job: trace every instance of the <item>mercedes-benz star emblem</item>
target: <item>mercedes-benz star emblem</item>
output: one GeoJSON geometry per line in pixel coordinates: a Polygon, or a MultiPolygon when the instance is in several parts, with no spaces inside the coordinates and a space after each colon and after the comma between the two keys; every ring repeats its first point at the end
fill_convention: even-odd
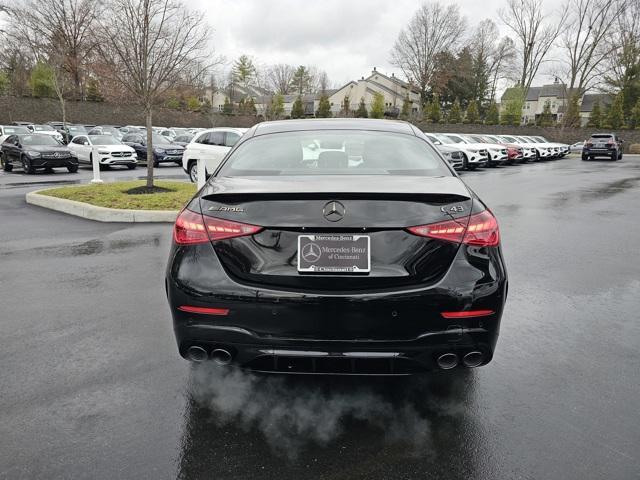
{"type": "Polygon", "coordinates": [[[335,222],[340,221],[344,216],[346,212],[346,209],[343,204],[337,201],[331,201],[326,204],[323,208],[323,215],[328,221],[335,222]]]}
{"type": "Polygon", "coordinates": [[[301,255],[304,260],[309,263],[313,263],[317,262],[320,258],[322,253],[320,248],[317,244],[313,243],[307,243],[302,249],[301,255]]]}

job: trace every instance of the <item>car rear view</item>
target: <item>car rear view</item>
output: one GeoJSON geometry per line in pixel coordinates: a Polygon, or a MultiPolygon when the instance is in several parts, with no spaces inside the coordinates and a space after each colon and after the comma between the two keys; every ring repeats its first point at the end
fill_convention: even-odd
{"type": "Polygon", "coordinates": [[[492,360],[507,290],[507,281],[496,218],[458,177],[421,133],[403,122],[360,120],[263,122],[245,134],[202,190],[192,200],[177,218],[167,272],[166,285],[180,355],[194,361],[211,360],[259,371],[289,373],[372,374],[405,374],[440,368],[476,367],[492,360]]]}
{"type": "Polygon", "coordinates": [[[600,157],[609,158],[614,161],[622,159],[623,153],[621,140],[614,133],[598,133],[592,135],[585,143],[582,152],[582,160],[587,160],[600,157]]]}

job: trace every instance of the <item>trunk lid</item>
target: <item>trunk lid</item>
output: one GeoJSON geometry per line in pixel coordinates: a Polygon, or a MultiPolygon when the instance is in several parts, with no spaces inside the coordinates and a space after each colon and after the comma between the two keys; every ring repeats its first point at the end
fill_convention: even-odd
{"type": "Polygon", "coordinates": [[[442,277],[455,257],[459,244],[417,236],[406,231],[406,227],[434,223],[469,216],[472,205],[471,195],[465,185],[456,177],[435,177],[371,176],[345,175],[328,178],[284,177],[222,178],[211,183],[201,192],[200,205],[203,215],[265,227],[259,234],[213,242],[214,249],[227,273],[237,281],[262,286],[306,291],[345,292],[390,289],[412,285],[424,286],[433,283],[442,277]],[[367,237],[371,269],[367,272],[316,273],[299,271],[299,236],[316,235],[358,235],[367,237]]]}

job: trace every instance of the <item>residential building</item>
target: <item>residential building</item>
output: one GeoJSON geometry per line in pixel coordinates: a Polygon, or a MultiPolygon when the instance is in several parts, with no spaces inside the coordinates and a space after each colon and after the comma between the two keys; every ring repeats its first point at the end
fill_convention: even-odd
{"type": "MultiPolygon", "coordinates": [[[[388,76],[380,72],[374,67],[370,75],[359,80],[349,82],[338,89],[327,90],[323,93],[328,96],[331,107],[331,111],[334,116],[339,115],[344,108],[345,98],[349,99],[350,110],[355,111],[363,98],[367,108],[370,112],[375,93],[383,94],[385,106],[385,115],[392,116],[398,116],[401,112],[404,100],[408,94],[411,104],[411,113],[418,113],[421,109],[420,90],[392,74],[388,76]]],[[[218,90],[206,89],[203,97],[209,100],[214,111],[222,112],[226,99],[237,105],[240,101],[249,97],[254,99],[257,115],[264,115],[272,101],[273,93],[263,88],[255,87],[244,88],[238,85],[231,85],[226,88],[218,90]]],[[[313,116],[318,109],[321,93],[303,94],[302,99],[306,116],[313,116]]],[[[293,104],[298,96],[298,94],[284,95],[284,117],[290,116],[293,104]]]]}
{"type": "MultiPolygon", "coordinates": [[[[569,89],[556,78],[554,83],[536,87],[530,87],[527,93],[522,109],[521,124],[537,123],[545,108],[548,103],[552,118],[556,122],[561,122],[568,108],[568,103],[572,93],[569,89]]],[[[588,122],[595,100],[598,99],[602,105],[611,103],[611,99],[609,95],[603,94],[585,94],[579,100],[581,125],[585,126],[588,122]]],[[[500,112],[504,112],[506,100],[513,89],[518,87],[506,89],[501,98],[500,112]]]]}

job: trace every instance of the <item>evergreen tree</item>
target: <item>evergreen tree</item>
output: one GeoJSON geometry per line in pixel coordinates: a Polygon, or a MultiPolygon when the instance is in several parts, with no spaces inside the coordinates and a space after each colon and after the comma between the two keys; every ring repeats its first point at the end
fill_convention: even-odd
{"type": "Polygon", "coordinates": [[[187,109],[191,111],[196,111],[200,109],[200,103],[199,101],[196,97],[192,96],[187,99],[187,109]]]}
{"type": "Polygon", "coordinates": [[[54,81],[54,73],[51,67],[45,63],[39,61],[32,70],[30,80],[30,85],[33,97],[51,97],[55,96],[54,81]]]}
{"type": "Polygon", "coordinates": [[[328,96],[323,94],[320,98],[319,103],[318,109],[316,113],[316,118],[329,118],[332,116],[331,107],[328,96]]]}
{"type": "Polygon", "coordinates": [[[431,104],[428,100],[423,104],[422,109],[422,120],[425,122],[431,122],[430,118],[431,104]]]}
{"type": "Polygon", "coordinates": [[[373,100],[371,107],[370,116],[372,118],[379,118],[377,119],[383,118],[384,114],[385,108],[384,96],[379,92],[375,92],[373,100]]]}
{"type": "Polygon", "coordinates": [[[612,104],[607,118],[607,122],[610,127],[614,129],[620,129],[624,124],[624,97],[621,91],[614,99],[612,104]]]}
{"type": "Polygon", "coordinates": [[[478,108],[476,100],[472,100],[469,104],[466,111],[465,118],[465,123],[474,124],[478,122],[479,116],[478,108]]]}
{"type": "Polygon", "coordinates": [[[499,123],[500,123],[499,112],[497,104],[495,102],[491,102],[491,103],[487,112],[485,123],[488,125],[495,125],[499,123]]]}
{"type": "Polygon", "coordinates": [[[554,122],[552,117],[551,106],[548,100],[543,107],[543,111],[538,120],[538,125],[542,127],[547,127],[552,126],[554,122]]]}
{"type": "Polygon", "coordinates": [[[401,118],[405,119],[405,120],[409,118],[411,111],[412,103],[409,97],[409,96],[408,92],[403,101],[403,103],[401,113],[401,118]]]}
{"type": "Polygon", "coordinates": [[[603,107],[602,110],[601,116],[601,120],[599,128],[612,128],[609,124],[609,116],[611,108],[611,104],[605,102],[603,107]]]}
{"type": "Polygon", "coordinates": [[[448,119],[449,123],[457,124],[462,122],[462,112],[460,102],[458,98],[456,98],[449,113],[449,117],[448,119]]]}
{"type": "Polygon", "coordinates": [[[640,129],[640,97],[631,111],[630,123],[629,127],[636,129],[640,129]]]}
{"type": "Polygon", "coordinates": [[[271,119],[280,119],[284,112],[284,97],[280,94],[275,94],[271,100],[270,110],[269,114],[271,119]]]}
{"type": "Polygon", "coordinates": [[[223,114],[227,114],[228,115],[233,113],[233,106],[228,97],[225,97],[225,99],[223,107],[223,114]]]}
{"type": "Polygon", "coordinates": [[[441,111],[440,102],[438,94],[434,94],[433,99],[430,106],[429,117],[432,123],[439,123],[441,119],[441,111]]]}
{"type": "Polygon", "coordinates": [[[578,106],[579,96],[576,94],[572,94],[570,98],[567,110],[564,115],[563,122],[564,126],[569,127],[580,127],[579,104],[578,106]]]}
{"type": "Polygon", "coordinates": [[[257,71],[251,59],[246,55],[241,55],[234,63],[232,70],[232,74],[234,82],[242,86],[246,89],[252,84],[256,76],[257,71]]]}
{"type": "Polygon", "coordinates": [[[355,116],[359,118],[368,118],[368,114],[365,103],[364,97],[362,97],[359,104],[358,108],[356,111],[355,116]]]}
{"type": "Polygon", "coordinates": [[[102,96],[99,91],[98,82],[94,79],[89,79],[87,86],[87,100],[95,102],[102,102],[105,100],[102,96]]]}
{"type": "Polygon", "coordinates": [[[350,100],[348,95],[344,97],[342,104],[341,116],[346,117],[350,117],[352,113],[350,107],[350,100]]]}
{"type": "Polygon", "coordinates": [[[8,75],[4,72],[0,72],[0,95],[4,95],[8,90],[10,85],[10,80],[8,75]]]}
{"type": "Polygon", "coordinates": [[[600,128],[602,124],[602,112],[600,102],[596,100],[593,105],[592,109],[587,126],[594,128],[600,128]]]}
{"type": "Polygon", "coordinates": [[[253,97],[249,97],[247,101],[246,102],[246,110],[248,114],[252,115],[256,115],[257,111],[253,97]]]}
{"type": "Polygon", "coordinates": [[[308,68],[304,66],[300,65],[296,70],[294,74],[292,83],[299,95],[310,92],[312,81],[312,77],[310,72],[308,68]]]}
{"type": "Polygon", "coordinates": [[[520,125],[522,116],[522,109],[525,97],[523,88],[519,86],[508,88],[503,97],[504,99],[504,106],[501,115],[500,123],[516,126],[520,125]]]}
{"type": "Polygon", "coordinates": [[[299,118],[303,118],[305,116],[304,109],[304,108],[301,95],[298,95],[298,96],[294,102],[292,107],[291,114],[291,118],[295,119],[299,118]]]}

